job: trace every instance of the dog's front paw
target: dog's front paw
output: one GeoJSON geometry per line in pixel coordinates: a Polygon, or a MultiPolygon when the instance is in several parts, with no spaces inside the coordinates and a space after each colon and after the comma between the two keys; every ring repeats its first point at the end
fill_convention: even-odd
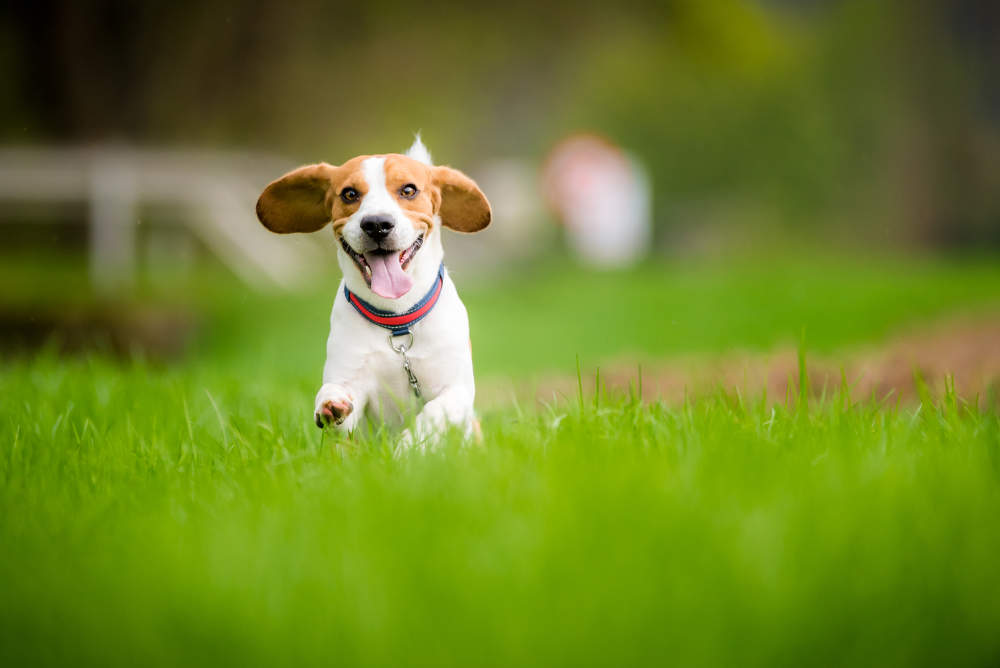
{"type": "Polygon", "coordinates": [[[354,404],[350,394],[340,388],[324,386],[317,397],[314,419],[317,426],[322,428],[330,424],[341,425],[354,410],[354,404]]]}
{"type": "Polygon", "coordinates": [[[329,400],[322,404],[315,414],[315,421],[318,427],[322,428],[330,424],[339,425],[350,415],[353,410],[353,403],[348,400],[339,401],[329,400]]]}

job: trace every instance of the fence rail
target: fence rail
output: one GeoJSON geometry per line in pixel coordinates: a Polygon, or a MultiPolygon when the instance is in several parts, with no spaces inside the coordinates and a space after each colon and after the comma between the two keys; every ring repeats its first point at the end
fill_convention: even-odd
{"type": "MultiPolygon", "coordinates": [[[[263,186],[294,165],[279,158],[260,154],[213,151],[155,149],[113,146],[97,146],[73,148],[0,148],[0,202],[82,202],[88,206],[90,274],[97,290],[110,293],[130,284],[135,273],[136,235],[140,205],[166,203],[181,206],[184,212],[176,221],[188,228],[235,273],[250,284],[290,286],[303,280],[325,255],[317,239],[305,235],[279,238],[255,222],[254,203],[263,186]]],[[[0,224],[6,218],[0,212],[0,224]]]]}

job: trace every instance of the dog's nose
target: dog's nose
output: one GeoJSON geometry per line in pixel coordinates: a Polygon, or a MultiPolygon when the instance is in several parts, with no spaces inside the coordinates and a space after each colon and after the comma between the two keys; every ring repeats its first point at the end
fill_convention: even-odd
{"type": "Polygon", "coordinates": [[[368,215],[363,218],[360,225],[361,229],[371,238],[376,241],[380,241],[386,238],[394,227],[394,222],[388,217],[384,215],[368,215]]]}

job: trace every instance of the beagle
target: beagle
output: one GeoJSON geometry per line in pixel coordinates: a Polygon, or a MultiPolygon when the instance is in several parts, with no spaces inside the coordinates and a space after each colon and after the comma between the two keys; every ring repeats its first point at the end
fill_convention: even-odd
{"type": "Polygon", "coordinates": [[[473,180],[453,168],[432,165],[430,154],[418,136],[406,154],[363,155],[336,166],[323,163],[298,168],[266,186],[255,207],[260,223],[275,233],[316,232],[331,222],[343,277],[333,303],[322,384],[315,399],[314,419],[318,426],[335,425],[340,432],[351,434],[365,419],[397,424],[419,406],[413,429],[404,431],[403,445],[422,443],[454,425],[470,435],[478,430],[473,407],[475,391],[467,312],[443,263],[442,226],[471,234],[491,224],[490,203],[473,180]]]}

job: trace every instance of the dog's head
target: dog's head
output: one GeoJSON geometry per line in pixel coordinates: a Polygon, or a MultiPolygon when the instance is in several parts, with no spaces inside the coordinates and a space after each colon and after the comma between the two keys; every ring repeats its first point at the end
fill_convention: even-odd
{"type": "Polygon", "coordinates": [[[340,246],[338,256],[349,287],[363,295],[369,291],[378,297],[373,302],[401,299],[416,284],[429,284],[443,257],[440,235],[441,225],[463,232],[476,232],[488,226],[491,220],[491,209],[486,197],[469,177],[452,168],[432,165],[428,151],[418,139],[406,154],[358,156],[338,166],[322,163],[299,168],[268,185],[257,202],[257,216],[264,226],[276,233],[315,232],[331,222],[340,246]]]}

